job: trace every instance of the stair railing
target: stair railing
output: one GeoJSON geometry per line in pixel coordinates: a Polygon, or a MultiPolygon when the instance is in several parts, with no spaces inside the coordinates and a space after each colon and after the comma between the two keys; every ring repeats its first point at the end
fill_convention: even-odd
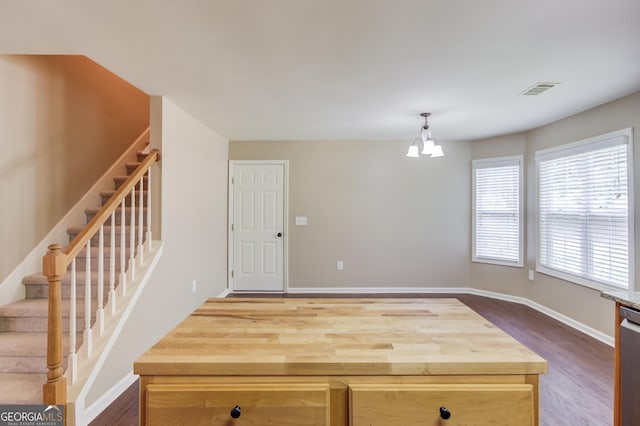
{"type": "Polygon", "coordinates": [[[110,316],[116,313],[117,300],[127,295],[127,281],[132,282],[136,276],[136,264],[143,265],[145,251],[150,252],[152,247],[151,166],[160,159],[160,151],[153,149],[135,170],[68,246],[63,248],[60,244],[51,244],[43,260],[43,273],[49,282],[47,356],[47,381],[43,386],[43,403],[49,405],[66,404],[67,381],[63,367],[63,314],[61,280],[68,271],[71,279],[69,315],[69,349],[68,376],[73,384],[77,376],[78,362],[76,339],[77,304],[76,295],[76,257],[86,249],[85,270],[83,348],[87,357],[92,354],[94,332],[99,336],[104,332],[105,308],[110,316]],[[97,273],[97,306],[95,310],[95,323],[92,328],[92,306],[91,271],[92,239],[97,245],[98,268],[97,273]],[[108,304],[104,303],[105,274],[104,269],[105,252],[104,241],[105,225],[108,220],[110,229],[108,289],[108,304]],[[119,271],[116,271],[116,246],[119,242],[119,271]],[[120,219],[120,235],[116,235],[116,225],[118,215],[120,219]],[[130,210],[129,226],[127,231],[127,206],[130,210]],[[127,268],[127,233],[129,238],[128,263],[127,268]],[[145,213],[144,206],[145,191],[147,200],[145,213]],[[146,233],[143,232],[146,212],[146,233]]]}

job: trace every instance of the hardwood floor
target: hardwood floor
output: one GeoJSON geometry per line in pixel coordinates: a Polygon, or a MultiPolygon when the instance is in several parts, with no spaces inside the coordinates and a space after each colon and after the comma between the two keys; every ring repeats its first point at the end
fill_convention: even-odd
{"type": "MultiPolygon", "coordinates": [[[[472,295],[426,295],[422,294],[408,295],[365,295],[359,294],[352,297],[452,297],[458,299],[548,361],[548,373],[540,377],[540,426],[605,426],[613,424],[613,348],[587,336],[537,311],[523,305],[472,295]]],[[[127,390],[112,404],[92,422],[91,426],[138,425],[138,382],[127,390]]],[[[291,295],[286,297],[314,297],[314,295],[297,296],[291,295]]],[[[330,297],[351,297],[347,295],[334,295],[330,297]]],[[[328,297],[328,295],[315,295],[315,297],[328,297]]]]}

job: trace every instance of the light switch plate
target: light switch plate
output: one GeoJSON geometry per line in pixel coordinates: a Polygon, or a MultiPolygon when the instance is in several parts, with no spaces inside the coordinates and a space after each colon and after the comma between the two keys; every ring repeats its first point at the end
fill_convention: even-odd
{"type": "Polygon", "coordinates": [[[301,216],[296,216],[295,219],[295,224],[301,226],[306,226],[307,224],[307,217],[301,216]]]}

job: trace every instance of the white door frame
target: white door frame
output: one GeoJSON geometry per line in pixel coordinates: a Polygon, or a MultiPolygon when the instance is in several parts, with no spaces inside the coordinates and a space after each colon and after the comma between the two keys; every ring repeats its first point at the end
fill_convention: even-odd
{"type": "MultiPolygon", "coordinates": [[[[284,293],[288,293],[288,243],[289,239],[288,224],[288,219],[289,213],[288,209],[289,199],[289,160],[229,160],[228,191],[228,205],[229,205],[228,218],[228,291],[234,292],[234,278],[232,273],[234,264],[234,237],[232,227],[232,223],[234,215],[234,201],[233,178],[235,169],[235,165],[283,165],[284,169],[283,220],[284,233],[283,244],[283,277],[284,293]]],[[[281,292],[272,292],[276,294],[281,292]]]]}

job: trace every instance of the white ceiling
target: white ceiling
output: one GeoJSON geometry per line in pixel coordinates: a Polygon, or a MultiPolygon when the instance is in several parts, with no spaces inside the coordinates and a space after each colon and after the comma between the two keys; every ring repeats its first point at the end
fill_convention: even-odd
{"type": "Polygon", "coordinates": [[[640,90],[640,0],[124,0],[0,0],[0,53],[45,53],[86,55],[148,93],[166,97],[230,140],[259,139],[411,139],[419,134],[421,112],[430,111],[433,137],[443,140],[470,140],[531,129],[640,90]],[[536,82],[559,82],[563,84],[535,98],[518,95],[536,82]]]}

